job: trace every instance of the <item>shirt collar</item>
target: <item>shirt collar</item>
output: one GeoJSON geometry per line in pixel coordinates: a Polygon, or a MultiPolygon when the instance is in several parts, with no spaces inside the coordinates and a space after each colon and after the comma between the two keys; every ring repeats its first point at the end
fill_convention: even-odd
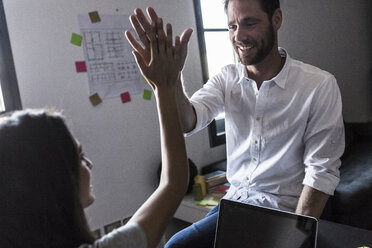
{"type": "Polygon", "coordinates": [[[281,56],[282,57],[286,58],[285,63],[283,67],[279,73],[273,78],[272,79],[278,86],[284,89],[286,84],[288,74],[291,61],[291,57],[290,57],[285,49],[279,47],[279,49],[278,49],[281,56]]]}
{"type": "MultiPolygon", "coordinates": [[[[285,63],[283,67],[279,73],[274,77],[270,80],[273,81],[281,88],[285,89],[285,85],[287,80],[287,76],[288,74],[291,61],[291,58],[287,52],[284,48],[279,47],[278,49],[281,56],[286,58],[285,63]]],[[[251,80],[248,76],[247,72],[244,65],[240,64],[241,67],[240,67],[243,77],[240,81],[241,82],[245,80],[251,81],[249,80],[251,80]]]]}

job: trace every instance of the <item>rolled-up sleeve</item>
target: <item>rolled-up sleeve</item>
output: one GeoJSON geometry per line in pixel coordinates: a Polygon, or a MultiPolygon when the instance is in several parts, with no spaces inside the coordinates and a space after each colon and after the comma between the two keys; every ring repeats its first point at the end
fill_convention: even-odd
{"type": "Polygon", "coordinates": [[[344,128],[342,113],[342,106],[341,95],[335,78],[331,76],[324,81],[318,88],[314,94],[313,102],[306,131],[304,136],[305,150],[304,154],[305,174],[303,184],[307,185],[313,188],[323,192],[329,195],[333,195],[340,179],[340,174],[339,169],[341,165],[340,157],[342,156],[345,147],[344,128]]]}
{"type": "Polygon", "coordinates": [[[200,89],[189,99],[195,110],[196,115],[197,119],[196,124],[194,129],[187,133],[185,133],[185,136],[188,137],[204,128],[211,123],[214,118],[220,113],[224,111],[225,98],[224,97],[224,91],[225,87],[223,83],[224,79],[223,74],[218,74],[213,77],[200,89]]]}

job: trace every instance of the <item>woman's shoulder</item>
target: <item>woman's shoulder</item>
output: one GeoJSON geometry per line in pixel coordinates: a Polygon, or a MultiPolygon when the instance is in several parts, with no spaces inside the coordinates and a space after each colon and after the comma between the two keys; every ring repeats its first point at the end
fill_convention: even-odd
{"type": "Polygon", "coordinates": [[[133,248],[143,248],[147,247],[147,243],[146,236],[144,232],[140,226],[136,223],[130,223],[118,228],[98,239],[92,244],[83,244],[77,248],[114,248],[118,247],[133,248]]]}

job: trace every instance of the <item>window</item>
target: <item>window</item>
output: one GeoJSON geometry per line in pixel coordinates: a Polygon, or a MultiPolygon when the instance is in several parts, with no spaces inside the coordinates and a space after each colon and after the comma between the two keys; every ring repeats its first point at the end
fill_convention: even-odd
{"type": "MultiPolygon", "coordinates": [[[[217,74],[223,66],[237,62],[233,48],[229,39],[226,15],[224,11],[222,0],[194,0],[194,5],[197,25],[197,29],[203,76],[204,83],[205,81],[206,83],[210,76],[217,74]]],[[[209,126],[210,144],[211,147],[217,146],[225,143],[225,132],[224,113],[220,113],[209,126]]]]}
{"type": "Polygon", "coordinates": [[[4,112],[5,111],[5,107],[4,103],[3,94],[1,88],[1,83],[0,86],[0,112],[4,112]]]}
{"type": "Polygon", "coordinates": [[[14,65],[9,38],[6,20],[4,10],[3,1],[0,1],[0,112],[8,111],[12,110],[21,109],[21,104],[16,75],[14,65]]]}

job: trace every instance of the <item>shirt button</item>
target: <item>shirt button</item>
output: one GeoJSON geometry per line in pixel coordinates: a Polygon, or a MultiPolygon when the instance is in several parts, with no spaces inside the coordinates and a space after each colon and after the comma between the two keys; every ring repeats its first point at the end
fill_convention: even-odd
{"type": "Polygon", "coordinates": [[[253,158],[253,161],[256,162],[258,160],[255,158],[253,158]]]}
{"type": "Polygon", "coordinates": [[[260,117],[256,117],[256,120],[259,121],[262,119],[260,117]]]}

